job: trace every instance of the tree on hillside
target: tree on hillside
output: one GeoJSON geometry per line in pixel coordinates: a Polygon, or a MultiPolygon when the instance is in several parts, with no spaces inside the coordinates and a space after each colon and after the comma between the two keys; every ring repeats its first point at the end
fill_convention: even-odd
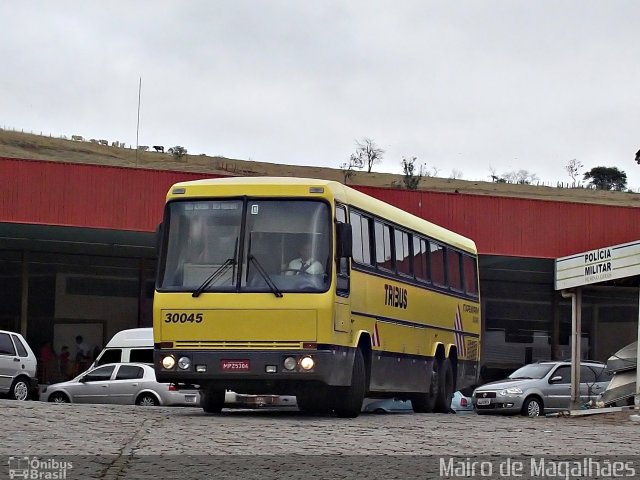
{"type": "Polygon", "coordinates": [[[506,180],[510,183],[523,184],[531,184],[539,179],[537,175],[526,170],[521,169],[521,170],[509,172],[503,175],[506,180]]]}
{"type": "Polygon", "coordinates": [[[403,183],[405,187],[409,190],[416,190],[422,177],[425,176],[425,172],[424,165],[421,165],[417,172],[415,164],[417,157],[412,157],[409,159],[403,157],[401,162],[403,170],[403,183]]]}
{"type": "Polygon", "coordinates": [[[372,139],[364,137],[361,141],[356,141],[356,151],[350,156],[353,158],[355,157],[363,166],[367,168],[367,172],[370,173],[374,165],[382,162],[385,151],[378,147],[372,139]]]}
{"type": "Polygon", "coordinates": [[[580,174],[580,170],[585,166],[581,162],[576,159],[571,159],[565,167],[565,169],[569,175],[572,179],[573,183],[580,183],[580,180],[577,180],[580,174]]]}
{"type": "Polygon", "coordinates": [[[608,167],[600,166],[593,168],[589,171],[585,173],[583,179],[590,182],[589,184],[600,190],[609,190],[622,191],[626,190],[627,178],[625,171],[621,171],[616,167],[608,167]]]}
{"type": "Polygon", "coordinates": [[[361,170],[363,167],[362,159],[355,154],[351,154],[349,161],[342,163],[339,167],[342,172],[344,179],[345,186],[351,178],[355,176],[356,170],[361,170]]]}
{"type": "Polygon", "coordinates": [[[454,168],[454,170],[453,168],[449,177],[451,179],[462,179],[463,177],[463,172],[459,170],[454,168]]]}
{"type": "Polygon", "coordinates": [[[539,180],[537,175],[526,170],[513,171],[504,173],[501,175],[497,175],[496,170],[490,166],[491,178],[494,183],[502,183],[525,184],[530,184],[539,180]]]}
{"type": "Polygon", "coordinates": [[[176,146],[168,149],[168,153],[172,155],[176,160],[180,160],[184,157],[183,156],[187,154],[187,149],[181,146],[176,146]]]}

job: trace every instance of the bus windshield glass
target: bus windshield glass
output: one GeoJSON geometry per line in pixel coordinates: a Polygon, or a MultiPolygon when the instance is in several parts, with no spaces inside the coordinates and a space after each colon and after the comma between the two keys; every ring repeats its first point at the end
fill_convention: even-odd
{"type": "Polygon", "coordinates": [[[324,202],[313,200],[276,200],[234,199],[230,200],[203,200],[170,202],[165,220],[167,248],[161,262],[159,289],[202,293],[238,291],[255,292],[319,292],[328,290],[331,264],[329,260],[331,223],[329,206],[324,202]]]}

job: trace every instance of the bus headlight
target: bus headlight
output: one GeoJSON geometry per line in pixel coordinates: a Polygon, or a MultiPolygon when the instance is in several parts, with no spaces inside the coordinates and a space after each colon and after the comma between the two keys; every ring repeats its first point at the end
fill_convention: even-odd
{"type": "Polygon", "coordinates": [[[313,359],[309,356],[304,356],[300,361],[300,367],[304,370],[310,370],[314,367],[315,363],[313,359]]]}
{"type": "Polygon", "coordinates": [[[187,357],[181,357],[178,361],[178,367],[183,370],[186,370],[190,368],[191,364],[191,362],[189,358],[187,357]]]}
{"type": "Polygon", "coordinates": [[[296,359],[293,357],[286,357],[283,364],[286,370],[291,371],[295,369],[297,365],[296,359]]]}
{"type": "Polygon", "coordinates": [[[172,356],[167,356],[162,359],[162,365],[164,369],[170,370],[174,368],[175,366],[175,358],[172,356]]]}

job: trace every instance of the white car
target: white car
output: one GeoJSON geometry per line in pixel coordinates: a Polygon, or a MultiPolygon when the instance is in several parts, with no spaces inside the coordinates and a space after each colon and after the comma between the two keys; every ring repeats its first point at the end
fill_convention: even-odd
{"type": "Polygon", "coordinates": [[[57,403],[94,403],[117,404],[131,404],[147,406],[167,405],[199,406],[200,401],[198,390],[177,390],[173,384],[157,382],[153,366],[140,363],[113,363],[92,368],[69,381],[43,387],[39,400],[57,403]]]}
{"type": "Polygon", "coordinates": [[[22,400],[26,400],[33,397],[33,393],[37,392],[37,361],[33,352],[25,340],[23,336],[18,333],[0,330],[0,393],[9,395],[11,399],[22,400]]]}

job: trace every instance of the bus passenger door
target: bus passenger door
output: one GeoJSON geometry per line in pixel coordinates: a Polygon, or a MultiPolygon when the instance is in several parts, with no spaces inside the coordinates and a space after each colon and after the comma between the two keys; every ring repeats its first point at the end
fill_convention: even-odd
{"type": "Polygon", "coordinates": [[[337,245],[336,252],[338,256],[336,260],[336,300],[334,312],[334,331],[349,332],[351,328],[350,299],[350,283],[349,260],[352,254],[351,249],[352,240],[351,233],[351,227],[347,222],[345,205],[336,205],[336,241],[337,245]]]}
{"type": "Polygon", "coordinates": [[[349,283],[348,260],[347,258],[342,258],[338,260],[336,292],[336,299],[334,313],[334,331],[349,332],[351,327],[351,322],[349,292],[349,283]]]}

